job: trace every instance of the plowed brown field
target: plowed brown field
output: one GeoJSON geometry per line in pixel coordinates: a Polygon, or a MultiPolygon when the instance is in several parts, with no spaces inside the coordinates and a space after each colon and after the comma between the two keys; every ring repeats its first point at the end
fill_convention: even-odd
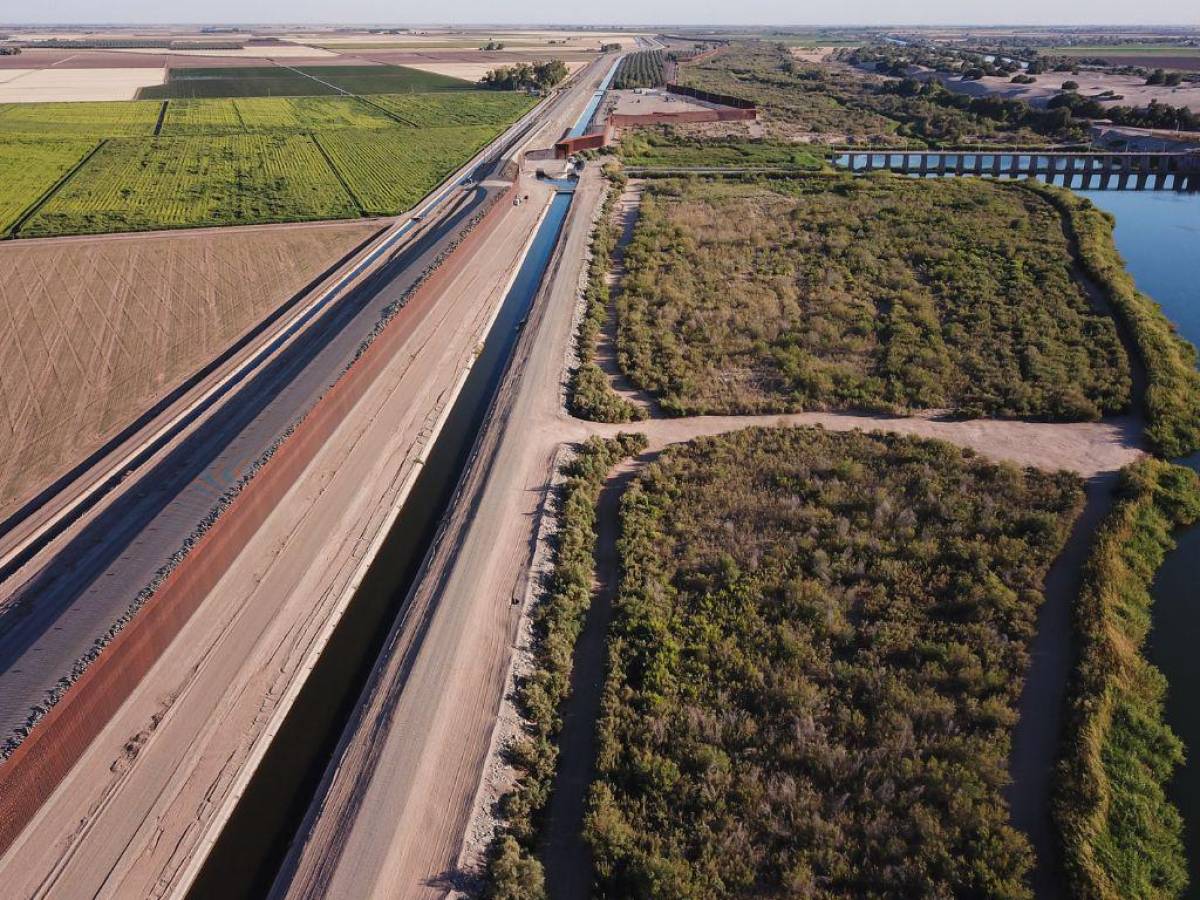
{"type": "Polygon", "coordinates": [[[193,373],[283,302],[289,299],[380,227],[375,221],[119,237],[13,242],[0,245],[0,270],[8,275],[0,281],[0,518],[120,430],[158,398],[193,373]]]}

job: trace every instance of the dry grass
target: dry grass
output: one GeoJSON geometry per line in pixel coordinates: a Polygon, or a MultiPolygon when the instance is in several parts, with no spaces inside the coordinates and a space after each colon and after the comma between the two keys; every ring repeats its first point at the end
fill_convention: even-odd
{"type": "Polygon", "coordinates": [[[0,247],[0,269],[9,275],[0,282],[0,507],[2,516],[132,421],[139,413],[230,344],[243,333],[379,227],[374,223],[357,222],[331,226],[269,228],[235,232],[7,243],[0,247]]]}

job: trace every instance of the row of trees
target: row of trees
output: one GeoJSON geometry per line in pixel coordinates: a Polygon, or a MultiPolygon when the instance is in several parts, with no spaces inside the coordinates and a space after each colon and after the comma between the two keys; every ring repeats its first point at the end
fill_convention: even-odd
{"type": "Polygon", "coordinates": [[[626,56],[622,61],[614,78],[613,87],[620,89],[646,88],[660,86],[664,81],[664,56],[662,50],[638,51],[626,56]]]}
{"type": "Polygon", "coordinates": [[[546,90],[555,86],[565,79],[568,73],[567,65],[562,61],[557,59],[535,64],[521,62],[510,66],[501,66],[487,72],[479,82],[483,87],[504,90],[525,90],[529,89],[546,90]]]}

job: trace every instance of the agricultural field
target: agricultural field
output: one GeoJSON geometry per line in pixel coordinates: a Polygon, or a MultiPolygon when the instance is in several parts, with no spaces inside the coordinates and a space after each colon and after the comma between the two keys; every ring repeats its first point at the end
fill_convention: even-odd
{"type": "Polygon", "coordinates": [[[307,95],[372,94],[468,90],[474,87],[470,82],[402,66],[384,65],[364,65],[271,67],[223,67],[170,69],[166,83],[141,89],[138,94],[139,99],[301,96],[307,95]]]}
{"type": "Polygon", "coordinates": [[[358,211],[310,137],[301,135],[247,135],[243,136],[109,140],[71,180],[57,191],[25,225],[22,235],[79,234],[225,224],[237,224],[356,217],[358,211]]]}
{"type": "Polygon", "coordinates": [[[495,136],[497,128],[483,126],[415,130],[399,127],[383,130],[330,130],[317,135],[316,140],[365,214],[393,214],[409,208],[435,185],[495,136]]]}
{"type": "Polygon", "coordinates": [[[753,183],[720,181],[650,181],[626,258],[627,273],[618,298],[618,348],[621,365],[636,387],[656,393],[668,414],[762,413],[827,409],[868,409],[901,413],[917,409],[948,409],[964,415],[1084,420],[1123,410],[1130,401],[1130,365],[1111,317],[1096,311],[1072,271],[1073,259],[1058,210],[1041,195],[1020,185],[969,179],[919,180],[890,176],[819,175],[753,183]]]}
{"type": "Polygon", "coordinates": [[[616,89],[631,89],[656,87],[664,83],[664,53],[660,50],[635,52],[623,58],[614,78],[612,86],[616,89]]]}
{"type": "Polygon", "coordinates": [[[1083,502],[1082,482],[1075,476],[992,464],[947,443],[873,433],[761,427],[671,447],[632,482],[621,502],[620,579],[608,641],[608,666],[585,835],[594,852],[598,895],[612,897],[881,896],[1026,897],[1033,854],[1025,835],[1012,827],[1002,791],[1008,780],[1008,754],[1045,576],[1083,502]]]}
{"type": "Polygon", "coordinates": [[[6,515],[27,497],[129,423],[161,394],[201,367],[244,332],[380,229],[379,223],[356,221],[309,227],[138,236],[122,240],[84,238],[66,242],[5,242],[0,245],[0,356],[6,363],[0,383],[0,516],[6,515]]]}
{"type": "Polygon", "coordinates": [[[19,217],[28,209],[65,174],[95,147],[95,141],[60,139],[33,139],[18,137],[0,136],[0,185],[4,185],[0,197],[0,236],[5,236],[16,223],[19,217]]]}
{"type": "Polygon", "coordinates": [[[402,95],[196,98],[118,103],[33,104],[0,106],[0,173],[12,167],[13,175],[0,181],[0,236],[6,236],[22,212],[41,198],[66,172],[101,140],[104,145],[18,229],[21,237],[346,217],[403,211],[537,101],[523,93],[490,91],[402,95]],[[340,175],[358,198],[361,209],[339,179],[340,175]]]}
{"type": "Polygon", "coordinates": [[[16,134],[51,135],[70,138],[148,135],[153,134],[161,109],[160,102],[115,101],[98,101],[94,102],[80,102],[9,104],[0,105],[0,135],[16,134]]]}
{"type": "Polygon", "coordinates": [[[536,100],[521,92],[488,91],[463,92],[455,94],[451,103],[441,94],[407,94],[371,95],[366,99],[398,117],[408,124],[422,128],[476,125],[502,125],[513,121],[532,108],[536,100]]]}

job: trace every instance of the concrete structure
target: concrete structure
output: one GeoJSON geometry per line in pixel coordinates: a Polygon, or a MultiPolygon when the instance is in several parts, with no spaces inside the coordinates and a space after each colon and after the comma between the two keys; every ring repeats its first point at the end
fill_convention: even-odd
{"type": "Polygon", "coordinates": [[[967,175],[1018,178],[1041,177],[1050,182],[1081,188],[1195,191],[1200,189],[1200,151],[1168,152],[1114,152],[1052,151],[1023,153],[946,151],[888,152],[850,150],[840,154],[839,161],[854,171],[886,170],[899,173],[926,176],[967,175]]]}

